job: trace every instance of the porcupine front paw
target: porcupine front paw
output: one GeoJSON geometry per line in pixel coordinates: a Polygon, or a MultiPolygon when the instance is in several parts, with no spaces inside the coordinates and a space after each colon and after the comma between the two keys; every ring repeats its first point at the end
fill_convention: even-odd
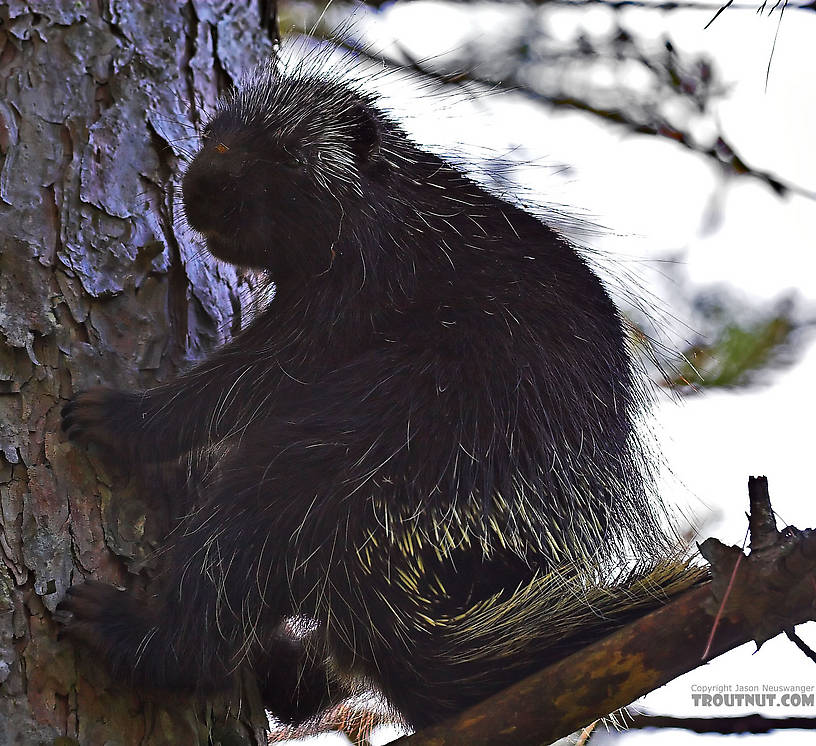
{"type": "Polygon", "coordinates": [[[93,442],[109,452],[120,453],[129,453],[134,429],[128,423],[134,395],[103,387],[95,387],[74,396],[62,409],[62,429],[71,441],[84,443],[93,442]]]}

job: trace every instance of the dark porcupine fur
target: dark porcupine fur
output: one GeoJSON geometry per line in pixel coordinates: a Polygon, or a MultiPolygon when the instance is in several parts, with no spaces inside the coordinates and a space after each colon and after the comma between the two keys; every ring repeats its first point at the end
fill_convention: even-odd
{"type": "Polygon", "coordinates": [[[96,441],[146,462],[187,454],[224,453],[216,467],[197,474],[204,497],[168,537],[167,570],[148,602],[96,582],[72,587],[59,612],[66,633],[96,650],[117,674],[144,688],[210,690],[224,686],[237,666],[253,667],[271,712],[288,722],[309,718],[345,695],[350,674],[375,684],[414,728],[438,721],[609,631],[622,618],[692,583],[696,573],[672,555],[676,542],[661,524],[659,504],[649,488],[648,459],[637,430],[646,402],[631,363],[620,316],[604,288],[578,252],[542,221],[483,189],[444,160],[419,148],[378,106],[374,97],[308,65],[289,72],[260,68],[218,108],[183,181],[186,216],[216,257],[268,271],[277,288],[273,301],[236,338],[174,382],[139,394],[95,388],[65,406],[63,426],[71,438],[96,441]],[[285,632],[292,618],[312,620],[312,631],[302,639],[285,632]]]}

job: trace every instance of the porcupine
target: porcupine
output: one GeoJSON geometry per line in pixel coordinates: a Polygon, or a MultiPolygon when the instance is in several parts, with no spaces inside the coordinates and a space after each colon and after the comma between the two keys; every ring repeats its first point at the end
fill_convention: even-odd
{"type": "Polygon", "coordinates": [[[349,672],[373,682],[414,728],[441,720],[609,631],[623,617],[691,584],[696,574],[671,558],[675,542],[658,517],[661,509],[649,486],[649,464],[637,429],[647,398],[633,366],[619,312],[582,255],[542,220],[481,187],[444,159],[417,146],[360,86],[305,67],[286,72],[269,63],[252,74],[215,112],[183,179],[183,201],[189,225],[205,237],[209,251],[223,261],[267,271],[276,287],[268,307],[231,341],[177,380],[139,394],[98,388],[77,395],[62,411],[69,438],[95,442],[146,463],[191,453],[224,452],[217,466],[199,474],[202,501],[169,536],[165,572],[148,602],[94,581],[72,587],[58,611],[65,633],[97,651],[117,675],[148,689],[209,690],[226,686],[232,671],[243,664],[256,671],[268,709],[289,722],[306,720],[345,695],[349,672]],[[284,631],[292,618],[313,620],[311,635],[298,640],[284,631]],[[617,569],[634,555],[637,566],[621,576],[617,569]]]}

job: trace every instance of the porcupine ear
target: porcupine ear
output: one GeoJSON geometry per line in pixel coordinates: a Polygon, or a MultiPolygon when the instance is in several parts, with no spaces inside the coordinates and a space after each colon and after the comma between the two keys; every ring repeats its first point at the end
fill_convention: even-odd
{"type": "Polygon", "coordinates": [[[382,138],[382,125],[373,111],[362,102],[354,105],[349,112],[352,128],[352,138],[351,149],[362,164],[377,160],[382,138]]]}

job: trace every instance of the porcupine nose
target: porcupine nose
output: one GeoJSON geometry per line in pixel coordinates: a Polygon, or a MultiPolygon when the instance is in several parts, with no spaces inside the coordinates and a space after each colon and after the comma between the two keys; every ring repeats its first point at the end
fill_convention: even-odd
{"type": "Polygon", "coordinates": [[[218,226],[223,227],[233,211],[229,206],[234,204],[232,198],[236,192],[240,163],[228,153],[207,148],[199,153],[192,161],[182,181],[182,194],[186,217],[191,227],[201,232],[205,232],[218,226]]]}

